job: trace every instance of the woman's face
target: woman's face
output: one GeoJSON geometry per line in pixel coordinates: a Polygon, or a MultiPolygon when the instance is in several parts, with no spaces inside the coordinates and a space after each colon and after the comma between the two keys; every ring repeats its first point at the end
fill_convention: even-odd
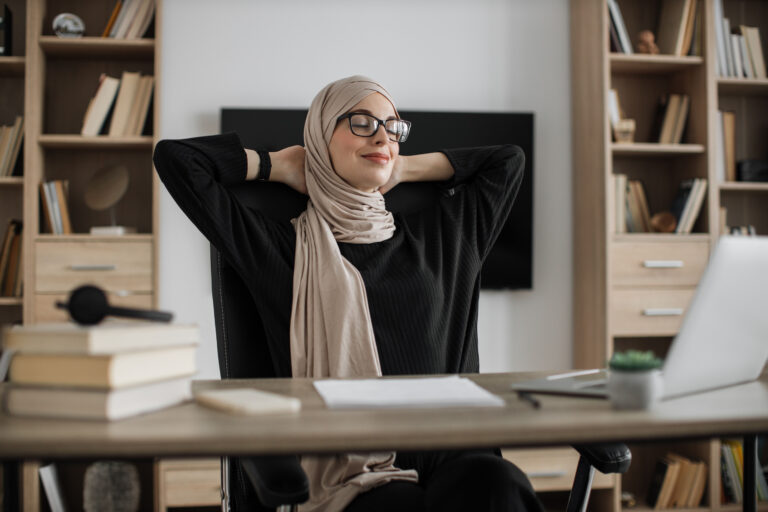
{"type": "MultiPolygon", "coordinates": [[[[391,175],[394,163],[399,153],[399,143],[390,141],[383,125],[379,126],[375,134],[370,137],[361,137],[352,133],[348,119],[341,119],[335,128],[329,146],[330,157],[336,173],[350,185],[364,192],[372,192],[387,183],[391,175]]],[[[381,120],[396,119],[395,108],[381,93],[372,93],[351,108],[348,112],[358,112],[370,114],[381,120]]]]}

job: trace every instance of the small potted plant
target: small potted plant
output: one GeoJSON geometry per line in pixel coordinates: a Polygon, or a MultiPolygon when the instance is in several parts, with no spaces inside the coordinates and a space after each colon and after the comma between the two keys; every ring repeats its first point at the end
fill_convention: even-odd
{"type": "Polygon", "coordinates": [[[615,353],[609,362],[608,392],[613,406],[618,409],[648,409],[661,397],[663,384],[661,376],[662,361],[651,351],[628,350],[628,351],[615,353]]]}

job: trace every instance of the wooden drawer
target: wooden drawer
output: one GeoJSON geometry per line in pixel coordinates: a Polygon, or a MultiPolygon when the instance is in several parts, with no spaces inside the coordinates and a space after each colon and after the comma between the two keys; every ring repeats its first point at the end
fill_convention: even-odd
{"type": "Polygon", "coordinates": [[[158,476],[159,510],[164,511],[166,507],[191,507],[216,506],[221,504],[220,471],[220,459],[162,459],[158,464],[158,476]]]}
{"type": "Polygon", "coordinates": [[[658,242],[638,241],[623,241],[612,244],[611,281],[612,286],[696,286],[707,264],[709,255],[709,245],[707,241],[658,242]]]}
{"type": "MultiPolygon", "coordinates": [[[[56,301],[66,302],[68,299],[68,294],[38,294],[35,296],[34,323],[51,322],[65,322],[70,319],[66,310],[55,308],[56,301]]],[[[112,294],[108,294],[109,305],[149,309],[153,309],[153,294],[134,294],[123,296],[112,294]]]]}
{"type": "MultiPolygon", "coordinates": [[[[528,476],[536,492],[549,491],[567,491],[572,487],[579,457],[578,452],[571,447],[565,448],[551,448],[508,450],[502,450],[503,456],[519,467],[528,476]]],[[[595,472],[593,483],[593,489],[613,488],[617,481],[616,475],[606,475],[599,472],[595,472]]]]}
{"type": "Polygon", "coordinates": [[[36,244],[35,252],[36,262],[36,282],[35,291],[39,293],[67,293],[77,286],[84,284],[95,284],[109,291],[115,292],[126,291],[151,293],[153,280],[152,271],[152,243],[148,241],[41,241],[36,244]]]}
{"type": "Polygon", "coordinates": [[[611,291],[609,308],[611,331],[613,336],[673,336],[678,332],[684,314],[693,296],[695,288],[682,288],[680,289],[615,289],[611,291]]]}

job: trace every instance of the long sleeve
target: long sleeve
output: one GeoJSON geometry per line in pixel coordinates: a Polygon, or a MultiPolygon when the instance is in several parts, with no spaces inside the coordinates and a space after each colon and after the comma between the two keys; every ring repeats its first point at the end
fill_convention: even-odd
{"type": "Polygon", "coordinates": [[[449,198],[443,201],[444,208],[451,215],[457,216],[455,222],[463,227],[463,235],[465,242],[472,242],[476,248],[478,257],[483,261],[493,245],[506,221],[522,182],[524,170],[525,155],[519,147],[510,145],[444,150],[443,152],[452,164],[456,175],[444,184],[449,198]]]}
{"type": "Polygon", "coordinates": [[[175,201],[187,216],[203,234],[246,279],[257,282],[277,268],[283,271],[291,271],[287,264],[292,262],[295,241],[291,237],[292,228],[264,217],[261,213],[243,205],[229,188],[245,181],[247,165],[246,155],[238,136],[232,133],[179,140],[162,140],[157,144],[153,159],[160,178],[175,201]]]}

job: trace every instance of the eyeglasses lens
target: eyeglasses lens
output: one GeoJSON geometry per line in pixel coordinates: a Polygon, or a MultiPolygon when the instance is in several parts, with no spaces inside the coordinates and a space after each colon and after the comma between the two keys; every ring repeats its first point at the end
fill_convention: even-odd
{"type": "MultiPolygon", "coordinates": [[[[378,121],[373,117],[363,114],[352,114],[349,119],[352,132],[356,135],[366,137],[372,136],[378,129],[378,121]]],[[[397,119],[385,120],[385,129],[390,140],[398,142],[402,142],[406,140],[409,132],[409,127],[407,122],[397,119]]]]}

